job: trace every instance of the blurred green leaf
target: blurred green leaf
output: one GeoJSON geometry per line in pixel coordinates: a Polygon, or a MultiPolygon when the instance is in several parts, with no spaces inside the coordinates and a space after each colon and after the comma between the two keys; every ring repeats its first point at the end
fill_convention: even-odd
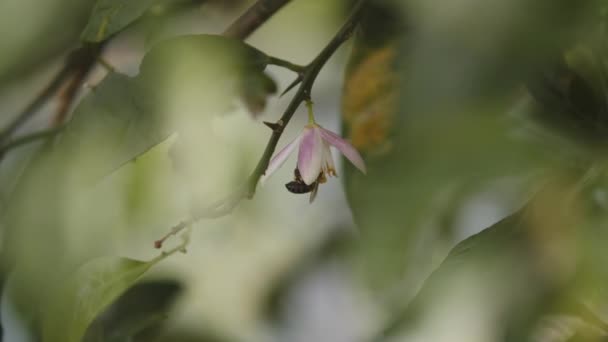
{"type": "Polygon", "coordinates": [[[184,35],[165,40],[155,44],[145,56],[140,67],[140,73],[137,78],[140,84],[149,94],[157,97],[158,104],[165,106],[179,99],[183,102],[189,102],[189,107],[199,107],[202,112],[219,114],[232,107],[236,96],[249,98],[253,88],[259,88],[264,95],[275,93],[277,85],[263,72],[268,63],[268,58],[264,53],[241,41],[216,35],[184,35]]]}
{"type": "Polygon", "coordinates": [[[160,323],[165,320],[172,305],[182,289],[180,283],[170,280],[158,280],[138,283],[129,289],[99,316],[95,320],[89,327],[83,341],[89,342],[100,341],[108,342],[131,341],[152,341],[160,328],[160,323]]]}
{"type": "Polygon", "coordinates": [[[521,123],[512,113],[520,110],[521,84],[541,61],[545,61],[557,44],[570,44],[586,14],[593,11],[592,5],[576,7],[569,1],[540,1],[532,3],[525,1],[493,1],[494,6],[488,6],[487,1],[459,1],[451,10],[423,1],[407,2],[404,12],[378,4],[379,9],[370,10],[356,39],[344,89],[343,108],[344,133],[362,153],[368,165],[368,175],[363,175],[345,162],[345,188],[354,217],[361,230],[359,257],[367,277],[380,294],[405,281],[413,289],[431,266],[433,257],[445,247],[437,236],[446,229],[438,218],[448,209],[462,205],[463,199],[491,188],[492,184],[508,180],[513,182],[513,196],[506,200],[507,205],[536,188],[543,172],[574,161],[565,159],[560,147],[554,146],[550,154],[546,145],[526,139],[521,123]],[[396,35],[391,33],[397,25],[385,21],[401,21],[407,26],[396,35]],[[391,34],[391,38],[380,44],[373,37],[391,34]],[[395,18],[395,13],[404,13],[416,19],[395,18]],[[488,38],[501,36],[504,44],[496,44],[488,38]],[[514,14],[503,21],[505,11],[514,14]],[[556,7],[550,13],[545,9],[552,4],[556,7]]]}
{"type": "Polygon", "coordinates": [[[145,96],[131,78],[120,74],[112,73],[105,78],[89,95],[84,98],[74,111],[73,118],[58,139],[58,144],[66,149],[62,152],[72,156],[73,160],[79,164],[85,166],[90,173],[81,175],[91,179],[95,179],[105,175],[164,140],[169,134],[162,122],[160,117],[153,111],[145,109],[152,107],[151,98],[145,96]]]}
{"type": "Polygon", "coordinates": [[[102,311],[130,287],[152,266],[161,259],[155,259],[149,262],[145,262],[129,259],[113,257],[103,257],[90,261],[82,266],[62,284],[61,288],[53,299],[51,304],[43,316],[43,342],[80,342],[88,326],[95,318],[102,311]]]}
{"type": "Polygon", "coordinates": [[[264,107],[266,96],[276,90],[274,83],[263,71],[268,60],[265,54],[237,40],[211,35],[190,35],[173,38],[157,43],[144,57],[139,74],[133,78],[114,73],[110,74],[85,97],[75,110],[71,121],[60,137],[58,144],[66,148],[66,153],[89,171],[80,175],[92,179],[106,175],[166,139],[171,133],[185,129],[199,129],[214,114],[225,112],[233,106],[236,98],[241,97],[257,111],[264,107]],[[197,110],[194,115],[183,114],[191,112],[193,107],[197,110]],[[186,123],[173,125],[183,119],[186,123]]]}
{"type": "MultiPolygon", "coordinates": [[[[72,1],[68,0],[47,0],[43,2],[35,0],[10,0],[0,2],[0,33],[0,51],[0,89],[4,90],[13,84],[19,88],[19,94],[23,89],[24,80],[31,78],[33,74],[54,67],[57,59],[78,43],[78,35],[86,23],[86,17],[93,7],[93,0],[72,1]]],[[[25,89],[28,97],[33,95],[39,91],[25,89]]],[[[47,76],[43,76],[40,81],[47,82],[47,76]]],[[[10,117],[9,113],[4,112],[2,116],[10,117]]],[[[42,89],[43,85],[38,85],[34,87],[42,89]]]]}
{"type": "MultiPolygon", "coordinates": [[[[264,54],[238,41],[211,35],[178,37],[157,43],[144,58],[139,75],[132,77],[111,73],[85,96],[75,110],[72,119],[60,134],[36,154],[13,193],[3,223],[8,229],[4,237],[8,248],[3,263],[19,269],[22,274],[15,296],[19,299],[19,307],[30,313],[32,321],[41,322],[45,342],[79,341],[94,318],[127,289],[154,263],[115,258],[97,259],[86,264],[66,280],[62,276],[71,273],[82,261],[107,252],[108,245],[112,243],[112,232],[125,225],[120,216],[122,195],[121,188],[99,182],[100,178],[140,155],[175,132],[188,136],[188,129],[199,133],[215,115],[230,107],[253,76],[268,81],[263,75],[266,58],[264,54]],[[43,290],[37,285],[42,279],[49,285],[43,290]],[[35,216],[30,214],[32,206],[38,208],[35,216]],[[57,248],[67,249],[65,253],[56,253],[57,248]],[[75,245],[73,241],[85,241],[75,245]]],[[[127,335],[155,325],[164,317],[157,312],[146,316],[131,315],[129,323],[120,329],[127,335]]],[[[92,333],[94,339],[104,333],[103,328],[99,334],[92,333]]]]}
{"type": "Polygon", "coordinates": [[[122,30],[143,15],[149,8],[167,0],[139,0],[135,1],[129,0],[98,0],[95,5],[89,19],[87,25],[81,35],[81,40],[89,42],[100,42],[106,39],[110,36],[122,30]]]}
{"type": "Polygon", "coordinates": [[[567,51],[562,55],[557,54],[553,60],[549,60],[532,75],[526,84],[529,91],[535,101],[527,115],[529,119],[540,124],[539,128],[556,135],[567,143],[578,149],[580,154],[586,154],[591,155],[596,152],[602,154],[608,144],[606,137],[608,130],[608,105],[605,94],[607,81],[605,67],[598,63],[599,59],[590,48],[581,46],[567,51]]]}
{"type": "Polygon", "coordinates": [[[477,287],[471,297],[456,298],[466,304],[486,298],[484,310],[490,316],[498,312],[504,341],[526,341],[538,326],[542,318],[552,315],[573,315],[596,329],[606,329],[606,323],[591,309],[602,308],[608,301],[605,284],[607,280],[605,248],[608,235],[607,225],[608,213],[597,193],[605,191],[607,175],[605,167],[582,173],[575,172],[551,178],[524,207],[479,233],[467,238],[456,245],[441,264],[424,283],[421,289],[404,310],[395,314],[375,341],[383,341],[419,324],[433,308],[452,303],[450,298],[465,296],[456,289],[464,282],[477,287]]]}

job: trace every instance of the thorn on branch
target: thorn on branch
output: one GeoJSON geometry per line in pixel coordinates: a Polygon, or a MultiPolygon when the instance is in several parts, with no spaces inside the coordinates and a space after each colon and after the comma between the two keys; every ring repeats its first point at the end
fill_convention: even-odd
{"type": "Polygon", "coordinates": [[[274,131],[272,132],[281,132],[283,129],[283,122],[284,121],[280,120],[275,123],[273,123],[265,121],[263,123],[268,127],[274,131]]]}
{"type": "Polygon", "coordinates": [[[295,87],[300,83],[302,82],[303,78],[303,76],[302,75],[298,75],[298,77],[282,92],[279,97],[281,97],[283,96],[295,87]]]}

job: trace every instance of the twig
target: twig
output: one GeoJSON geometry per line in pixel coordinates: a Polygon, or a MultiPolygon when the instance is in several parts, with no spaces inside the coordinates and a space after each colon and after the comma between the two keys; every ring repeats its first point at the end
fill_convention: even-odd
{"type": "Polygon", "coordinates": [[[155,263],[168,257],[178,252],[185,253],[188,251],[186,249],[190,242],[190,235],[191,227],[189,226],[185,226],[185,227],[181,229],[186,229],[188,230],[181,235],[182,241],[179,245],[175,247],[168,251],[164,251],[150,262],[155,263]]]}
{"type": "Polygon", "coordinates": [[[8,140],[0,149],[0,156],[4,154],[8,150],[24,145],[37,140],[53,136],[62,131],[66,126],[58,126],[53,128],[36,132],[29,134],[21,136],[8,140]]]}
{"type": "Polygon", "coordinates": [[[24,110],[4,128],[0,134],[0,143],[5,141],[19,128],[35,114],[38,109],[51,97],[57,92],[71,72],[71,68],[68,62],[66,63],[49,84],[30,104],[28,104],[24,110]]]}
{"type": "Polygon", "coordinates": [[[116,70],[107,60],[100,56],[97,60],[99,64],[105,68],[108,73],[116,73],[116,70]]]}
{"type": "Polygon", "coordinates": [[[285,5],[291,1],[289,0],[259,0],[253,5],[231,25],[224,31],[223,35],[229,37],[245,39],[279,10],[285,5]]]}
{"type": "Polygon", "coordinates": [[[103,47],[99,44],[93,45],[85,46],[80,55],[76,55],[72,58],[75,58],[73,75],[62,92],[60,94],[59,98],[60,102],[53,121],[53,125],[55,126],[63,124],[80,88],[92,69],[100,58],[103,47]]]}
{"type": "MultiPolygon", "coordinates": [[[[60,97],[61,101],[54,117],[54,126],[62,123],[82,81],[84,80],[94,65],[103,48],[103,43],[98,44],[90,44],[84,45],[70,53],[66,60],[65,64],[43,91],[11,122],[4,128],[0,134],[0,144],[4,145],[0,148],[4,152],[8,150],[10,145],[14,145],[14,141],[11,143],[7,143],[12,135],[40,109],[47,101],[64,87],[65,87],[60,97]]],[[[21,143],[33,141],[32,139],[28,139],[21,143]]],[[[35,134],[31,136],[42,136],[35,134]]]]}
{"type": "Polygon", "coordinates": [[[284,129],[301,103],[310,99],[312,87],[319,73],[328,60],[343,43],[349,39],[360,18],[366,0],[358,0],[345,23],[333,38],[312,62],[308,64],[300,74],[301,82],[297,91],[281,117],[276,123],[268,125],[273,128],[272,134],[256,167],[249,177],[245,185],[226,198],[196,212],[188,219],[171,228],[168,234],[155,242],[155,248],[161,248],[164,241],[168,238],[179,233],[183,229],[202,219],[222,217],[230,213],[242,199],[254,197],[259,180],[266,170],[284,129]]]}
{"type": "Polygon", "coordinates": [[[269,56],[268,64],[272,65],[279,66],[295,72],[299,74],[304,72],[307,68],[305,66],[297,65],[288,61],[277,58],[278,57],[269,56]]]}

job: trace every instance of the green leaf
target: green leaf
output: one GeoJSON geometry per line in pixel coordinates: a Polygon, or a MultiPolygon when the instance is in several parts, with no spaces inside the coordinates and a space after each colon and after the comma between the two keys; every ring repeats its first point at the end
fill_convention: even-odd
{"type": "Polygon", "coordinates": [[[238,40],[216,35],[184,35],[156,43],[145,56],[141,64],[138,82],[158,99],[161,104],[172,103],[177,98],[183,98],[192,102],[208,112],[223,112],[231,105],[236,96],[249,98],[253,87],[261,89],[265,95],[272,94],[276,91],[276,84],[263,72],[268,63],[268,56],[262,52],[238,40]]]}
{"type": "Polygon", "coordinates": [[[545,318],[557,315],[572,315],[597,328],[604,329],[605,325],[592,310],[600,308],[608,301],[608,294],[605,289],[607,280],[605,247],[608,240],[608,208],[599,193],[605,193],[608,179],[605,166],[597,167],[592,172],[574,172],[549,179],[528,203],[519,210],[480,232],[463,240],[453,247],[444,260],[426,280],[414,299],[404,308],[395,314],[375,341],[388,341],[397,334],[411,328],[423,317],[437,307],[444,309],[452,304],[456,310],[462,310],[451,300],[459,300],[465,305],[474,306],[481,303],[484,312],[500,312],[500,324],[509,338],[502,339],[509,341],[526,341],[541,317],[545,318]],[[472,287],[476,290],[467,293],[472,287]]]}
{"type": "Polygon", "coordinates": [[[160,118],[155,111],[148,109],[154,105],[152,101],[131,78],[118,74],[111,74],[89,94],[78,106],[75,110],[73,119],[62,133],[58,142],[58,147],[65,149],[60,153],[70,157],[73,162],[83,167],[84,171],[79,174],[86,180],[94,180],[106,175],[112,171],[166,139],[170,133],[162,123],[160,118]]]}
{"type": "Polygon", "coordinates": [[[98,0],[92,12],[87,25],[81,35],[81,40],[88,42],[100,42],[106,39],[110,36],[122,30],[139,18],[151,7],[163,1],[164,0],[98,0]]]}
{"type": "Polygon", "coordinates": [[[140,282],[128,290],[101,314],[94,321],[88,329],[83,341],[91,342],[98,341],[112,342],[125,341],[145,341],[154,340],[153,336],[157,335],[162,323],[167,317],[169,311],[182,289],[182,285],[174,280],[155,280],[153,281],[140,282]]]}
{"type": "Polygon", "coordinates": [[[43,317],[43,342],[80,342],[87,328],[95,318],[100,313],[131,286],[152,266],[161,258],[147,262],[115,257],[102,257],[86,263],[82,266],[62,284],[61,289],[53,298],[43,317]]]}
{"type": "MultiPolygon", "coordinates": [[[[512,94],[518,94],[520,81],[546,46],[528,50],[507,46],[468,45],[470,36],[480,34],[474,30],[458,32],[449,29],[438,33],[434,24],[422,24],[414,30],[405,29],[401,34],[379,46],[375,37],[408,20],[393,18],[394,14],[370,10],[369,19],[376,19],[367,26],[365,20],[353,46],[353,62],[347,73],[343,103],[344,134],[362,154],[368,166],[367,176],[362,174],[347,162],[344,169],[345,190],[356,221],[362,234],[360,241],[362,268],[375,287],[385,292],[404,281],[418,281],[431,266],[432,260],[457,233],[454,225],[442,218],[449,209],[457,214],[466,199],[494,188],[507,180],[517,183],[509,188],[509,195],[498,198],[505,210],[535,186],[534,182],[543,171],[562,166],[563,155],[558,148],[548,154],[546,146],[526,139],[521,122],[513,114],[522,110],[512,94]],[[465,73],[458,65],[470,64],[465,73]],[[462,64],[453,63],[456,57],[462,64]]],[[[491,28],[512,37],[532,37],[519,32],[532,31],[537,34],[535,21],[531,16],[512,26],[491,28]]],[[[528,14],[540,10],[528,2],[516,1],[513,10],[528,14]]],[[[444,17],[435,14],[430,21],[444,17]]],[[[473,1],[474,6],[481,6],[482,2],[473,1]]],[[[570,7],[564,1],[561,6],[570,7]]]]}
{"type": "MultiPolygon", "coordinates": [[[[42,87],[40,81],[25,81],[38,74],[43,66],[62,55],[74,47],[84,23],[83,19],[90,13],[93,6],[93,1],[49,0],[42,2],[34,0],[12,1],[3,1],[0,10],[0,38],[0,45],[2,49],[0,56],[0,87],[4,96],[20,98],[24,97],[28,99],[42,87]],[[28,26],[22,26],[26,21],[28,26]]],[[[3,111],[1,121],[3,126],[7,120],[17,114],[7,107],[3,111]]]]}
{"type": "Polygon", "coordinates": [[[192,129],[194,135],[200,134],[200,129],[208,125],[208,120],[217,114],[225,113],[234,107],[236,98],[241,98],[253,112],[259,112],[264,107],[266,97],[276,91],[276,84],[263,72],[269,59],[264,53],[238,40],[212,35],[189,35],[172,38],[158,43],[144,56],[138,75],[134,78],[114,73],[105,78],[76,108],[72,120],[62,134],[57,147],[63,149],[60,153],[83,167],[78,176],[86,180],[95,180],[110,173],[168,138],[170,134],[179,131],[182,138],[192,129]]]}

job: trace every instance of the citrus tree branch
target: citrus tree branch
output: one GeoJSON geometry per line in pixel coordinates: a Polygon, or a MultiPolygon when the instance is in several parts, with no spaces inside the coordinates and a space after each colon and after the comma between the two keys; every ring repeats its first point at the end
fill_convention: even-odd
{"type": "Polygon", "coordinates": [[[156,248],[161,248],[164,241],[168,238],[179,233],[183,229],[202,219],[216,218],[227,215],[235,208],[242,199],[253,197],[260,179],[266,170],[286,126],[293,116],[298,107],[304,102],[310,99],[313,85],[320,71],[330,58],[342,44],[350,38],[360,18],[366,0],[358,0],[352,9],[348,17],[343,25],[333,38],[324,48],[299,74],[296,85],[300,83],[298,89],[279,120],[274,123],[264,123],[272,129],[272,133],[261,157],[257,165],[244,185],[226,198],[193,212],[190,218],[172,227],[165,236],[154,243],[156,248]]]}
{"type": "Polygon", "coordinates": [[[310,99],[312,87],[319,73],[328,60],[343,43],[349,39],[360,18],[364,4],[367,0],[359,0],[355,5],[345,23],[332,39],[310,64],[307,65],[299,78],[301,79],[300,86],[280,119],[273,126],[273,132],[268,142],[264,152],[258,164],[249,179],[247,191],[247,197],[251,198],[254,194],[259,180],[266,170],[280,138],[286,125],[287,125],[302,102],[310,99]]]}
{"type": "MultiPolygon", "coordinates": [[[[59,91],[65,85],[67,81],[75,77],[80,78],[79,75],[84,74],[86,75],[95,64],[96,60],[102,50],[102,44],[89,44],[81,47],[70,53],[66,60],[64,65],[51,81],[32,102],[5,127],[0,134],[0,141],[4,141],[9,137],[35,114],[37,110],[59,91]]],[[[67,93],[73,98],[75,91],[67,93]]]]}
{"type": "Polygon", "coordinates": [[[306,70],[305,66],[298,65],[282,59],[272,56],[268,56],[268,64],[277,66],[282,67],[297,73],[302,73],[306,70]]]}
{"type": "Polygon", "coordinates": [[[289,0],[258,0],[244,13],[224,31],[223,35],[229,37],[241,39],[245,39],[279,10],[285,5],[291,1],[289,0]]]}
{"type": "MultiPolygon", "coordinates": [[[[80,86],[86,77],[94,67],[98,58],[102,52],[104,44],[100,43],[98,44],[86,44],[71,52],[68,56],[63,66],[46,87],[33,99],[31,103],[8,124],[0,133],[0,159],[2,159],[3,154],[10,149],[35,140],[52,136],[52,134],[41,134],[41,132],[34,133],[11,141],[13,134],[20,128],[50,99],[59,93],[59,105],[54,115],[53,122],[53,127],[62,124],[67,115],[67,113],[77,94],[80,86]]],[[[50,130],[45,133],[53,132],[50,130]]]]}
{"type": "Polygon", "coordinates": [[[62,131],[65,126],[59,126],[48,129],[39,131],[29,134],[14,138],[8,139],[2,147],[0,147],[0,156],[4,154],[8,150],[33,142],[37,140],[46,138],[51,137],[62,131]]]}

